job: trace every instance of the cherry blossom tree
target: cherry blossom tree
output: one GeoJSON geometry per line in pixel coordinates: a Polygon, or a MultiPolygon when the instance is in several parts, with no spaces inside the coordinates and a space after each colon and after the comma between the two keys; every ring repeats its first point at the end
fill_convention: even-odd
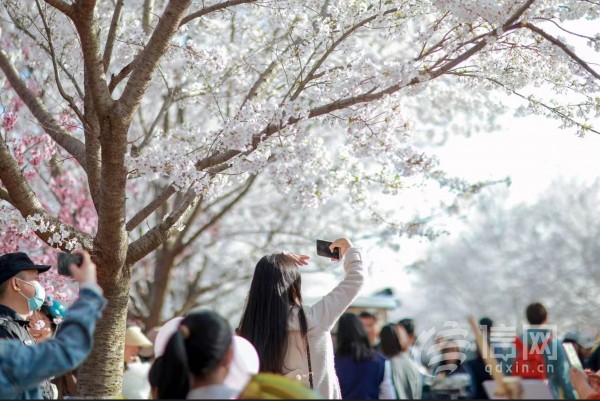
{"type": "Polygon", "coordinates": [[[600,197],[600,179],[590,184],[574,180],[560,179],[551,184],[534,203],[506,206],[506,193],[494,190],[478,198],[477,210],[465,223],[463,228],[432,248],[427,258],[415,265],[421,302],[419,314],[433,321],[457,319],[461,321],[468,315],[493,317],[496,323],[511,326],[525,323],[524,310],[529,303],[542,302],[548,309],[550,324],[557,324],[561,334],[571,330],[580,330],[598,334],[600,327],[593,318],[600,306],[596,288],[600,280],[597,264],[599,253],[596,243],[600,235],[600,220],[595,210],[600,197]]]}
{"type": "Polygon", "coordinates": [[[564,28],[569,21],[599,18],[596,1],[407,1],[270,1],[236,0],[199,2],[189,0],[151,1],[36,0],[32,2],[3,0],[0,64],[2,128],[0,148],[1,214],[17,234],[32,232],[49,246],[66,250],[81,246],[90,250],[99,268],[99,280],[110,303],[97,329],[93,353],[79,371],[79,393],[99,397],[117,394],[120,390],[124,330],[134,266],[170,239],[189,240],[195,231],[183,225],[200,204],[210,204],[259,173],[297,209],[320,207],[341,192],[347,194],[344,203],[366,211],[391,232],[418,230],[373,208],[375,193],[397,194],[413,181],[435,181],[457,195],[478,189],[437,169],[436,162],[414,146],[416,137],[440,124],[451,130],[485,129],[504,106],[497,99],[497,90],[520,97],[530,112],[546,114],[580,134],[597,131],[590,121],[598,111],[598,72],[570,46],[569,37],[584,38],[597,52],[600,38],[564,28]],[[59,193],[77,188],[79,195],[65,202],[59,193]]]}

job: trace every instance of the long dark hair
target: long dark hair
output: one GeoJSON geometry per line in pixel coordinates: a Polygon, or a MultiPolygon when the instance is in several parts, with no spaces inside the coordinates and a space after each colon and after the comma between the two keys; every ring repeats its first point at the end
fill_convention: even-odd
{"type": "Polygon", "coordinates": [[[209,310],[199,310],[190,312],[181,322],[180,328],[172,335],[167,344],[158,369],[160,377],[157,383],[157,390],[159,399],[185,399],[189,390],[190,383],[188,377],[190,373],[195,377],[204,378],[214,370],[224,359],[232,343],[233,334],[228,322],[218,314],[209,310]]]}
{"type": "Polygon", "coordinates": [[[344,313],[340,318],[338,323],[336,355],[341,356],[350,355],[355,362],[359,363],[373,358],[375,354],[370,347],[368,335],[360,319],[354,313],[344,313]]]}
{"type": "Polygon", "coordinates": [[[285,355],[287,351],[288,321],[292,306],[300,306],[299,315],[300,328],[302,336],[306,339],[307,331],[307,321],[302,307],[301,284],[301,276],[295,262],[284,254],[273,254],[261,258],[256,266],[245,307],[237,333],[251,342],[255,347],[259,356],[260,364],[260,371],[267,372],[282,373],[285,355]]]}
{"type": "Polygon", "coordinates": [[[381,328],[380,335],[380,345],[381,351],[385,356],[390,357],[394,357],[402,352],[402,346],[400,338],[398,336],[395,325],[391,324],[388,324],[381,328]]]}

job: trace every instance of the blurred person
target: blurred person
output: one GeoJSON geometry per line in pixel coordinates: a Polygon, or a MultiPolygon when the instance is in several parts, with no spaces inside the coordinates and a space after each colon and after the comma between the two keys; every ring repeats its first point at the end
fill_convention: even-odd
{"type": "Polygon", "coordinates": [[[328,399],[341,399],[341,392],[334,365],[334,351],[332,342],[331,331],[342,314],[356,298],[363,284],[363,269],[360,251],[347,238],[338,238],[330,246],[330,251],[339,248],[340,259],[344,259],[345,277],[332,291],[310,307],[304,306],[302,302],[301,277],[298,266],[307,264],[308,256],[291,254],[275,254],[264,257],[257,263],[244,310],[237,333],[247,339],[253,344],[259,355],[261,372],[270,372],[280,374],[299,380],[328,399]]]}
{"type": "Polygon", "coordinates": [[[576,332],[567,332],[563,338],[563,343],[571,343],[575,349],[582,365],[586,368],[588,360],[592,354],[592,350],[595,345],[594,339],[582,333],[576,332]]]}
{"type": "Polygon", "coordinates": [[[437,380],[432,386],[432,391],[436,399],[460,399],[471,398],[472,394],[472,374],[464,361],[466,356],[455,340],[450,339],[445,341],[442,348],[442,358],[436,367],[435,371],[437,375],[441,380],[437,380]]]}
{"type": "Polygon", "coordinates": [[[584,365],[585,368],[590,369],[590,370],[595,372],[600,371],[600,346],[597,345],[599,344],[595,344],[593,348],[590,350],[591,352],[590,356],[586,361],[584,365]]]}
{"type": "MultiPolygon", "coordinates": [[[[471,380],[472,386],[471,393],[474,399],[488,399],[487,393],[483,386],[483,381],[492,380],[492,377],[486,368],[486,362],[483,360],[482,355],[483,350],[479,350],[476,343],[477,351],[475,357],[469,361],[465,362],[467,368],[471,375],[471,380]]],[[[490,334],[493,322],[490,318],[484,317],[479,320],[479,325],[483,335],[484,341],[486,341],[490,352],[494,352],[491,347],[490,340],[490,334]]]]}
{"type": "Polygon", "coordinates": [[[572,366],[569,371],[569,378],[580,399],[600,400],[600,376],[597,372],[593,372],[587,369],[583,371],[572,366]]]}
{"type": "Polygon", "coordinates": [[[576,399],[575,394],[569,378],[569,364],[560,341],[553,337],[550,329],[546,327],[548,319],[547,309],[541,304],[536,302],[528,305],[525,311],[526,319],[530,325],[529,329],[524,330],[521,336],[516,337],[511,349],[507,350],[508,354],[507,361],[508,373],[514,376],[519,376],[526,379],[548,380],[552,391],[555,398],[576,399]]]}
{"type": "Polygon", "coordinates": [[[377,317],[373,314],[365,310],[358,315],[368,335],[368,339],[369,341],[370,347],[375,347],[377,343],[378,337],[377,317]]]}
{"type": "Polygon", "coordinates": [[[410,346],[409,337],[403,325],[388,324],[381,328],[380,337],[380,342],[381,352],[390,360],[392,380],[397,398],[400,399],[422,399],[422,378],[417,365],[410,355],[409,345],[410,346]]]}
{"type": "MultiPolygon", "coordinates": [[[[62,303],[50,297],[46,297],[46,300],[39,311],[33,313],[30,319],[30,324],[28,327],[29,333],[33,336],[37,343],[53,338],[59,326],[65,318],[67,310],[62,303]]],[[[61,399],[68,397],[76,396],[77,384],[76,371],[70,371],[59,377],[53,378],[51,382],[56,391],[56,398],[61,399]]]]}
{"type": "Polygon", "coordinates": [[[337,345],[334,359],[335,369],[340,384],[342,399],[360,399],[364,400],[387,399],[396,399],[392,383],[390,363],[370,347],[369,335],[360,319],[352,313],[345,313],[339,318],[337,334],[337,345]]]}
{"type": "Polygon", "coordinates": [[[141,349],[152,348],[153,344],[142,332],[140,326],[130,326],[126,328],[125,339],[124,359],[125,365],[123,376],[123,380],[122,395],[129,399],[146,399],[150,397],[151,393],[151,387],[147,377],[152,364],[141,361],[138,355],[141,349]]]}
{"type": "Polygon", "coordinates": [[[189,313],[181,322],[178,329],[170,338],[156,368],[159,374],[156,391],[159,399],[228,399],[239,396],[239,391],[224,384],[233,359],[233,332],[225,319],[213,311],[200,309],[189,313]]]}
{"type": "MultiPolygon", "coordinates": [[[[53,376],[59,376],[74,369],[84,361],[91,351],[94,329],[106,302],[102,295],[102,289],[98,286],[96,276],[96,267],[87,251],[73,251],[82,255],[83,260],[80,267],[74,264],[69,266],[74,281],[80,284],[79,297],[68,310],[68,314],[54,337],[38,344],[23,344],[20,339],[0,339],[0,398],[21,399],[41,399],[43,394],[39,384],[53,376]]],[[[0,274],[5,274],[8,267],[15,269],[14,265],[7,267],[6,259],[1,262],[0,274]]],[[[10,280],[9,284],[12,288],[17,284],[10,280]]],[[[17,264],[16,269],[24,267],[17,264]]]]}
{"type": "MultiPolygon", "coordinates": [[[[141,347],[138,353],[138,357],[144,362],[152,362],[156,356],[155,357],[154,346],[150,347],[142,348],[141,347]]],[[[154,345],[157,334],[160,328],[160,327],[153,327],[145,333],[146,338],[154,345]]]]}
{"type": "Polygon", "coordinates": [[[151,390],[150,391],[150,399],[155,399],[153,400],[159,399],[158,390],[159,383],[161,379],[162,371],[162,359],[163,361],[162,355],[156,357],[151,364],[151,367],[148,373],[148,381],[150,385],[151,390]]]}
{"type": "Polygon", "coordinates": [[[423,352],[421,345],[417,344],[417,337],[415,334],[415,326],[413,318],[403,318],[397,323],[404,328],[407,334],[409,347],[408,352],[418,368],[421,375],[422,391],[422,398],[427,399],[432,397],[431,390],[432,379],[429,370],[431,360],[440,354],[436,347],[430,348],[429,352],[423,352]]]}
{"type": "MultiPolygon", "coordinates": [[[[47,272],[51,266],[34,264],[26,253],[19,252],[0,255],[0,339],[18,339],[25,345],[29,346],[35,344],[35,340],[27,329],[29,323],[28,319],[32,314],[40,309],[45,300],[45,290],[38,280],[40,274],[47,272]]],[[[40,391],[44,399],[52,399],[56,396],[49,380],[43,380],[40,384],[40,391]]]]}

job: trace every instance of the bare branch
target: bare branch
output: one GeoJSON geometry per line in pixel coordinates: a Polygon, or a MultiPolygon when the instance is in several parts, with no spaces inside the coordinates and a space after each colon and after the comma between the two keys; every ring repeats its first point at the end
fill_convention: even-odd
{"type": "Polygon", "coordinates": [[[171,40],[178,28],[184,12],[189,6],[192,0],[171,0],[168,4],[145,48],[139,57],[139,62],[134,62],[135,66],[131,76],[118,103],[122,113],[130,119],[138,106],[157,66],[159,61],[164,55],[170,45],[171,40]]]}
{"type": "Polygon", "coordinates": [[[57,9],[62,12],[67,16],[71,14],[72,10],[72,6],[64,1],[65,0],[44,0],[46,3],[57,9]]]}
{"type": "Polygon", "coordinates": [[[70,107],[75,113],[81,121],[84,121],[83,115],[76,105],[74,101],[72,96],[68,95],[65,91],[63,87],[60,79],[60,75],[58,70],[57,59],[55,53],[53,44],[52,39],[51,31],[49,27],[44,13],[38,0],[36,0],[36,5],[39,13],[41,17],[46,34],[48,43],[48,47],[52,62],[53,69],[55,77],[57,88],[60,94],[68,103],[70,107]]]}
{"type": "Polygon", "coordinates": [[[103,60],[104,72],[107,72],[110,64],[112,53],[116,37],[116,34],[122,10],[124,4],[124,0],[118,0],[115,6],[113,13],[109,30],[105,44],[103,60]]]}
{"type": "Polygon", "coordinates": [[[153,200],[128,221],[126,225],[126,230],[129,232],[136,228],[136,227],[155,211],[169,199],[176,191],[175,185],[171,184],[165,188],[159,196],[153,200]]]}
{"type": "Polygon", "coordinates": [[[600,74],[598,73],[588,65],[588,63],[583,60],[567,47],[567,45],[547,33],[539,28],[529,23],[524,23],[521,25],[527,28],[541,36],[558,47],[570,57],[574,61],[587,71],[593,76],[597,79],[600,79],[600,74]]]}
{"type": "Polygon", "coordinates": [[[0,68],[4,73],[13,88],[22,101],[26,104],[28,108],[49,136],[59,145],[75,158],[84,169],[86,168],[86,162],[85,149],[83,143],[71,135],[58,124],[50,114],[38,97],[29,90],[26,85],[21,79],[18,72],[10,62],[5,52],[0,49],[0,68]]]}
{"type": "MultiPolygon", "coordinates": [[[[89,235],[79,231],[47,213],[39,201],[37,197],[29,185],[18,164],[11,154],[9,148],[0,135],[0,181],[2,181],[12,205],[16,208],[25,219],[31,216],[36,215],[41,216],[44,221],[57,230],[66,230],[69,234],[69,238],[76,238],[81,244],[92,247],[92,239],[89,235]]],[[[55,231],[47,230],[44,232],[36,231],[36,235],[45,242],[49,244],[55,231]]]]}
{"type": "Polygon", "coordinates": [[[219,3],[208,7],[204,7],[204,8],[196,12],[192,13],[188,15],[182,19],[179,26],[181,26],[197,18],[199,18],[213,12],[231,7],[242,4],[256,2],[256,0],[229,0],[222,3],[219,3]]]}

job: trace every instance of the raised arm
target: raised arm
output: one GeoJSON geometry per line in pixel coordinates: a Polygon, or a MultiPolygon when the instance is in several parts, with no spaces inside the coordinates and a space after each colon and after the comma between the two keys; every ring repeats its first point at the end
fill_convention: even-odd
{"type": "Polygon", "coordinates": [[[311,307],[306,307],[305,310],[307,316],[307,320],[320,327],[328,331],[332,329],[339,318],[353,301],[355,300],[364,282],[362,261],[360,249],[353,247],[351,242],[345,238],[341,238],[334,241],[331,245],[331,250],[336,247],[340,247],[340,257],[344,259],[345,278],[328,294],[311,307]]]}

